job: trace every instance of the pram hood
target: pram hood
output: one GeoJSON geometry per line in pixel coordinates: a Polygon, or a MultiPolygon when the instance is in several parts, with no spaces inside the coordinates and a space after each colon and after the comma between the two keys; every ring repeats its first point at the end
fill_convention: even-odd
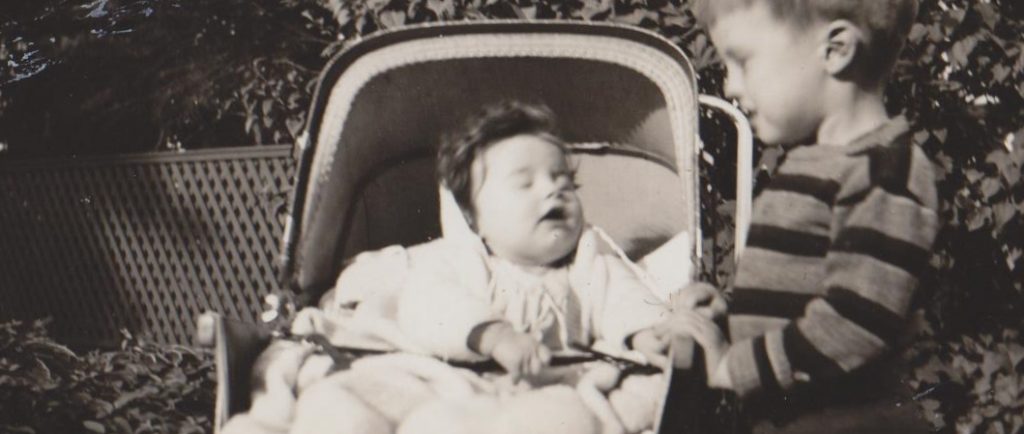
{"type": "Polygon", "coordinates": [[[483,106],[510,99],[547,104],[557,115],[561,134],[579,157],[580,193],[588,220],[606,230],[626,250],[638,255],[681,231],[699,233],[697,158],[697,98],[694,71],[683,53],[668,40],[645,30],[617,25],[573,22],[504,21],[420,26],[388,32],[365,39],[336,56],[321,75],[299,151],[299,165],[291,211],[282,244],[281,272],[285,284],[315,299],[333,284],[345,260],[361,252],[394,244],[411,245],[440,236],[437,179],[434,173],[434,155],[443,135],[459,127],[483,106]]]}

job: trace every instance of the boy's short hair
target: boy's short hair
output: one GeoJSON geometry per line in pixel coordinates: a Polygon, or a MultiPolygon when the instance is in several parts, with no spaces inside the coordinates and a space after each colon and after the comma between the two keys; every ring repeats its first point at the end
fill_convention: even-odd
{"type": "Polygon", "coordinates": [[[695,0],[693,8],[698,20],[706,27],[712,27],[718,18],[736,9],[749,7],[758,2],[764,2],[775,18],[802,28],[817,20],[832,21],[840,19],[848,20],[862,29],[867,37],[864,66],[865,70],[877,74],[870,78],[880,79],[886,77],[896,61],[917,15],[918,0],[695,0]]]}
{"type": "Polygon", "coordinates": [[[564,143],[556,134],[556,125],[554,113],[546,105],[532,104],[515,101],[508,101],[486,107],[479,113],[468,120],[463,128],[455,133],[444,138],[438,151],[436,171],[441,181],[452,194],[457,203],[463,211],[472,213],[471,171],[473,162],[491,145],[501,140],[523,134],[539,135],[561,149],[564,153],[568,152],[564,143]]]}

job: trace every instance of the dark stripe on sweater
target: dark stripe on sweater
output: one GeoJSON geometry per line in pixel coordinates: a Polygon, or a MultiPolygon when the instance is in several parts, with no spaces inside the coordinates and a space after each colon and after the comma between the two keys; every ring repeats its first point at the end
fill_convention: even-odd
{"type": "MultiPolygon", "coordinates": [[[[865,200],[875,189],[872,187],[837,199],[835,204],[838,206],[851,207],[865,200]]],[[[912,201],[920,206],[924,206],[923,202],[915,195],[910,192],[907,188],[893,190],[880,187],[887,193],[896,196],[905,198],[912,201]]]]}
{"type": "Polygon", "coordinates": [[[810,375],[814,381],[826,378],[834,378],[844,374],[844,370],[833,360],[823,354],[804,336],[795,323],[790,323],[783,331],[783,345],[786,353],[789,357],[790,364],[794,372],[801,371],[810,375]]]}
{"type": "Polygon", "coordinates": [[[893,194],[909,198],[920,204],[920,200],[908,189],[911,166],[913,157],[912,146],[909,139],[909,135],[903,135],[888,146],[878,146],[869,148],[868,152],[870,180],[872,185],[876,185],[893,194]]]}
{"type": "Polygon", "coordinates": [[[865,151],[869,161],[869,182],[871,187],[836,201],[839,206],[848,206],[861,202],[876,186],[891,194],[909,199],[922,206],[922,200],[909,189],[911,170],[913,159],[913,147],[910,142],[908,136],[903,136],[889,146],[877,146],[869,148],[865,151]]]}
{"type": "Polygon", "coordinates": [[[781,391],[781,387],[776,377],[769,358],[765,335],[759,335],[752,341],[754,359],[763,391],[770,394],[774,394],[781,391]]]}
{"type": "Polygon", "coordinates": [[[828,290],[825,299],[839,315],[849,320],[878,337],[888,344],[896,342],[904,328],[904,318],[879,304],[860,295],[849,289],[838,287],[833,287],[828,290]]]}
{"type": "Polygon", "coordinates": [[[755,247],[791,255],[817,257],[823,257],[829,249],[830,241],[828,237],[762,224],[751,224],[748,236],[748,246],[755,247]]]}
{"type": "Polygon", "coordinates": [[[840,186],[837,182],[827,179],[823,179],[811,176],[790,174],[779,174],[774,177],[766,188],[767,190],[784,191],[813,197],[819,201],[829,205],[833,203],[840,186]]]}
{"type": "Polygon", "coordinates": [[[815,297],[813,295],[784,292],[777,290],[735,287],[732,293],[732,299],[730,303],[730,314],[757,315],[790,319],[802,316],[807,303],[815,297]]]}
{"type": "Polygon", "coordinates": [[[918,276],[927,264],[929,257],[929,253],[926,249],[909,242],[894,238],[875,230],[866,228],[848,227],[838,235],[832,247],[833,251],[861,254],[872,257],[902,269],[913,276],[918,276]]]}

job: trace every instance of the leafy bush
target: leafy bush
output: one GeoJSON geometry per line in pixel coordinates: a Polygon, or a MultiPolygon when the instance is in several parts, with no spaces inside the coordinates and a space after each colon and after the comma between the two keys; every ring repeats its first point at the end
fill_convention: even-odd
{"type": "Polygon", "coordinates": [[[119,351],[93,351],[80,355],[49,338],[46,329],[48,321],[38,320],[30,323],[15,321],[0,324],[0,407],[0,432],[17,433],[74,433],[78,432],[117,433],[203,433],[211,431],[214,382],[212,355],[208,352],[177,346],[155,346],[126,335],[119,351]]]}

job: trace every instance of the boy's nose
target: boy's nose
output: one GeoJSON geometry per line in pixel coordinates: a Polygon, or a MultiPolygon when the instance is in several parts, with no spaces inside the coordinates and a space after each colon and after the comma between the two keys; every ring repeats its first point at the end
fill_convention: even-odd
{"type": "Polygon", "coordinates": [[[725,97],[732,99],[737,99],[741,96],[742,86],[741,79],[737,78],[734,74],[727,74],[724,80],[724,85],[723,92],[725,97]]]}

